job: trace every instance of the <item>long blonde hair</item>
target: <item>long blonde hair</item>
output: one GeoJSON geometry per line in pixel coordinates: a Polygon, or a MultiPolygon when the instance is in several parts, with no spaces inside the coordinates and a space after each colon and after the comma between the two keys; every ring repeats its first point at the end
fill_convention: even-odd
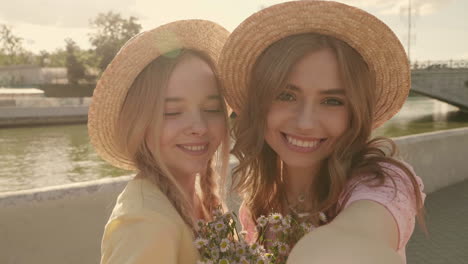
{"type": "Polygon", "coordinates": [[[359,53],[344,42],[332,37],[316,34],[303,34],[290,36],[275,43],[266,49],[255,63],[249,84],[247,100],[233,125],[233,137],[237,140],[232,151],[240,163],[234,170],[233,175],[234,189],[243,196],[245,205],[250,211],[254,221],[261,215],[266,215],[274,211],[284,213],[286,209],[281,201],[285,200],[285,189],[281,176],[281,162],[277,154],[265,141],[266,117],[273,100],[285,89],[291,69],[303,57],[309,53],[323,49],[331,49],[336,55],[339,65],[340,76],[350,92],[347,92],[350,114],[350,126],[335,144],[332,153],[324,162],[310,191],[313,197],[310,201],[315,213],[310,219],[316,226],[320,224],[318,212],[325,212],[329,219],[333,219],[342,209],[339,204],[340,197],[350,180],[365,173],[372,173],[381,185],[387,177],[395,184],[387,171],[379,165],[383,162],[392,164],[403,170],[408,176],[413,186],[420,223],[424,224],[422,217],[423,204],[419,186],[413,173],[403,164],[394,158],[396,154],[396,145],[391,139],[385,138],[371,139],[373,116],[376,100],[376,96],[369,69],[359,53]]]}
{"type": "MultiPolygon", "coordinates": [[[[192,228],[194,222],[191,204],[178,183],[163,162],[159,150],[159,140],[155,140],[156,147],[154,153],[150,150],[147,140],[148,135],[157,138],[161,137],[166,90],[170,76],[176,66],[183,60],[190,56],[194,56],[208,63],[217,77],[216,69],[211,61],[200,52],[189,50],[178,50],[160,56],[145,67],[135,80],[129,90],[122,106],[116,130],[118,131],[117,141],[121,150],[129,157],[131,157],[138,171],[138,176],[149,179],[158,186],[160,190],[164,193],[185,222],[192,228]]],[[[218,193],[217,178],[226,174],[227,160],[229,153],[229,132],[227,118],[227,107],[222,99],[222,106],[225,118],[226,129],[225,136],[220,148],[215,155],[209,162],[206,173],[200,171],[199,179],[201,191],[201,199],[204,210],[205,218],[209,219],[212,211],[222,203],[218,193]],[[217,164],[221,169],[214,169],[217,164]]],[[[217,81],[219,93],[223,96],[219,81],[217,81]]]]}

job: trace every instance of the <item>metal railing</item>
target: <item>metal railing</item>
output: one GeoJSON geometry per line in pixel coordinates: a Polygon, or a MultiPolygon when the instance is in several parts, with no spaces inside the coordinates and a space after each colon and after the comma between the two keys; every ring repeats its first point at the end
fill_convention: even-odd
{"type": "Polygon", "coordinates": [[[468,69],[468,60],[438,60],[434,61],[428,60],[426,61],[415,61],[411,62],[411,69],[416,70],[429,70],[448,69],[468,69]]]}

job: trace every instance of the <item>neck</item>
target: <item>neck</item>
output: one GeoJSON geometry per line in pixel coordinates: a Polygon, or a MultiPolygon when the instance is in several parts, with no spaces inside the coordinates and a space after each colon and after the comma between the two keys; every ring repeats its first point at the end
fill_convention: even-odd
{"type": "Polygon", "coordinates": [[[174,178],[175,176],[177,182],[186,196],[188,200],[188,201],[193,208],[195,208],[195,200],[197,199],[195,190],[195,186],[196,174],[192,174],[194,175],[178,175],[180,176],[174,175],[174,178]]]}
{"type": "Polygon", "coordinates": [[[175,178],[176,176],[176,180],[182,189],[182,190],[186,196],[190,205],[192,209],[192,216],[197,219],[203,219],[206,217],[204,212],[203,210],[203,206],[195,190],[195,183],[197,174],[192,174],[188,175],[180,175],[178,176],[174,175],[175,178]]]}
{"type": "Polygon", "coordinates": [[[283,178],[285,182],[286,188],[286,193],[288,197],[288,200],[293,201],[297,201],[298,198],[302,196],[310,196],[310,190],[313,183],[319,171],[319,166],[310,167],[306,168],[292,167],[285,165],[283,178]]]}

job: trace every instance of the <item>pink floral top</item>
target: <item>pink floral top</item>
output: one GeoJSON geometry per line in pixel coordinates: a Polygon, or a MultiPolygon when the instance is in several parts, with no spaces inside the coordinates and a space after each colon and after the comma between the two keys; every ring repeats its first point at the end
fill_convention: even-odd
{"type": "MultiPolygon", "coordinates": [[[[370,175],[365,175],[355,178],[347,184],[348,187],[344,190],[339,201],[340,204],[344,202],[345,198],[349,197],[343,208],[347,207],[354,202],[360,200],[369,200],[377,202],[387,208],[394,218],[397,224],[399,233],[399,239],[397,252],[402,258],[404,263],[406,263],[406,255],[405,251],[406,245],[414,230],[416,213],[417,211],[414,193],[411,181],[404,171],[393,165],[388,163],[383,163],[381,166],[385,169],[395,182],[394,187],[392,180],[387,178],[383,185],[372,187],[373,181],[364,184],[363,180],[368,179],[370,175]]],[[[255,224],[248,209],[242,205],[239,211],[240,221],[244,230],[247,231],[246,241],[254,242],[256,238],[255,224]]],[[[422,192],[424,187],[421,178],[417,176],[416,177],[421,192],[421,196],[424,202],[426,195],[422,192]]],[[[404,163],[414,174],[416,174],[409,164],[404,163]]]]}

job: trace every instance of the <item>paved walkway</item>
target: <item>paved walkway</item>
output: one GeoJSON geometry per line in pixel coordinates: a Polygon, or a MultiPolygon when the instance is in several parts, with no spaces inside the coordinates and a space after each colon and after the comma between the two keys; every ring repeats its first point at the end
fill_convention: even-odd
{"type": "Polygon", "coordinates": [[[427,238],[423,232],[417,227],[412,237],[407,246],[407,264],[468,264],[468,179],[462,182],[442,189],[428,195],[425,202],[426,210],[426,218],[429,234],[427,238]]]}

